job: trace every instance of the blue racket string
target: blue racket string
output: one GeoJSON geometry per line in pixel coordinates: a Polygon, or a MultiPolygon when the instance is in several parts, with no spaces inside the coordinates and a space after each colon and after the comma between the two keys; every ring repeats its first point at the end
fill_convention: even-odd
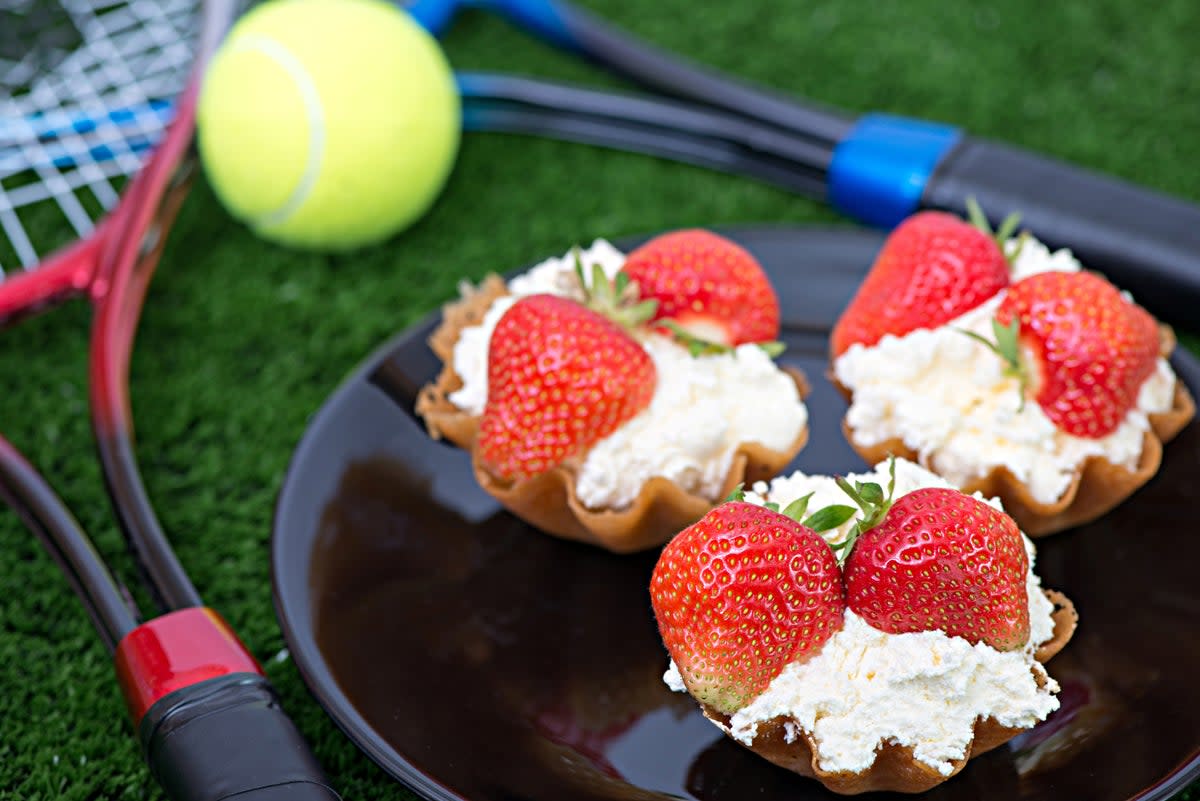
{"type": "Polygon", "coordinates": [[[33,138],[40,140],[93,133],[107,125],[120,127],[144,125],[146,118],[152,119],[155,128],[168,124],[173,115],[171,102],[166,100],[151,100],[146,103],[130,107],[111,109],[101,108],[92,112],[82,109],[71,110],[56,109],[34,114],[20,121],[0,119],[0,149],[33,138]]]}

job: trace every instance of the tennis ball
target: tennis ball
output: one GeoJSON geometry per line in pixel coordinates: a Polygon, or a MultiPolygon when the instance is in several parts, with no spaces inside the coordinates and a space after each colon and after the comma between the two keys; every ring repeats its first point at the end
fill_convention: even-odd
{"type": "Polygon", "coordinates": [[[378,242],[410,226],[430,208],[451,171],[459,145],[461,107],[453,74],[436,41],[405,12],[383,0],[269,0],[240,18],[211,61],[201,88],[197,110],[197,144],[208,178],[224,207],[263,237],[286,245],[345,251],[378,242]]]}

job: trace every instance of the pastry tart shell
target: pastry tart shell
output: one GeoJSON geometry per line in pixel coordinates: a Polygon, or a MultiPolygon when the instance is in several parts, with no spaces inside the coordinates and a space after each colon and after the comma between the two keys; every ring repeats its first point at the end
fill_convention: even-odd
{"type": "MultiPolygon", "coordinates": [[[[435,381],[421,389],[415,407],[433,438],[446,440],[471,453],[473,473],[480,486],[512,513],[548,534],[592,544],[616,553],[630,553],[660,545],[705,514],[740,483],[749,486],[758,480],[768,480],[781,472],[808,441],[807,424],[787,449],[780,452],[751,441],[738,446],[716,501],[688,491],[665,477],[651,477],[631,504],[621,509],[591,509],[576,494],[576,476],[583,462],[579,456],[532,478],[513,482],[494,477],[479,461],[476,445],[480,418],[453,405],[448,396],[464,384],[453,368],[453,348],[464,328],[480,324],[491,303],[508,292],[504,281],[494,274],[477,287],[464,287],[461,299],[444,307],[442,324],[432,333],[428,344],[444,366],[435,381]]],[[[801,371],[784,367],[797,386],[801,399],[808,395],[809,387],[801,371]]]]}
{"type": "MultiPolygon", "coordinates": [[[[1035,539],[1095,520],[1125,500],[1154,476],[1160,466],[1164,445],[1176,436],[1195,415],[1195,402],[1181,380],[1177,380],[1171,408],[1163,412],[1148,414],[1150,428],[1145,432],[1139,461],[1133,470],[1113,463],[1100,456],[1089,456],[1076,470],[1071,482],[1058,499],[1050,504],[1033,498],[1029,487],[1006,467],[999,466],[958,486],[965,493],[981,492],[984,497],[1000,498],[1006,512],[1011,515],[1026,534],[1035,539]]],[[[841,426],[846,440],[868,464],[877,464],[891,456],[908,459],[936,472],[930,461],[897,437],[868,445],[859,443],[844,417],[841,426]]],[[[1175,336],[1168,327],[1160,326],[1161,353],[1166,358],[1175,347],[1175,336]]],[[[838,387],[847,400],[852,400],[852,392],[838,383],[838,387]]]]}
{"type": "MultiPolygon", "coordinates": [[[[815,742],[811,734],[801,729],[786,717],[779,717],[759,723],[753,742],[746,747],[774,764],[804,776],[816,779],[833,792],[848,795],[877,791],[916,793],[929,790],[961,771],[971,757],[1000,746],[1027,729],[1003,726],[991,717],[975,720],[973,740],[966,746],[963,758],[953,761],[950,773],[946,775],[915,758],[911,747],[890,742],[881,744],[876,751],[875,760],[869,768],[858,773],[825,771],[819,767],[815,742]]],[[[1036,649],[1034,659],[1043,664],[1060,651],[1072,637],[1077,623],[1077,614],[1069,599],[1057,591],[1045,590],[1054,605],[1053,619],[1055,624],[1052,637],[1036,649]]],[[[728,733],[730,717],[702,704],[704,715],[728,733]]],[[[1045,682],[1045,674],[1034,672],[1040,683],[1045,682]]]]}

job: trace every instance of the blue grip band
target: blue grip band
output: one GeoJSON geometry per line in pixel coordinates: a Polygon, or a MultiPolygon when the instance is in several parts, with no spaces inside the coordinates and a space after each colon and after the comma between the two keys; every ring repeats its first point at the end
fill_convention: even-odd
{"type": "Polygon", "coordinates": [[[829,197],[831,204],[844,213],[873,226],[890,229],[917,210],[929,178],[942,159],[962,138],[961,130],[947,125],[882,114],[870,114],[862,117],[851,131],[835,148],[829,171],[829,197]]]}

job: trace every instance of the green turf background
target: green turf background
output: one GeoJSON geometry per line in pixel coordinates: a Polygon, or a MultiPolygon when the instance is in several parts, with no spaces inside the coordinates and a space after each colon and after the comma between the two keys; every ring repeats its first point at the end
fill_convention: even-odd
{"type": "MultiPolygon", "coordinates": [[[[225,613],[261,660],[340,790],[349,798],[411,798],[345,740],[310,698],[291,662],[274,658],[284,648],[269,599],[268,544],[272,506],[293,448],[311,414],[373,345],[451,298],[457,280],[528,263],[581,240],[687,226],[759,222],[830,223],[839,219],[819,204],[735,177],[588,147],[497,135],[471,135],[465,140],[453,179],[431,214],[417,227],[381,248],[339,257],[290,252],[260,241],[226,216],[203,183],[187,202],[150,296],[131,373],[140,455],[149,490],[187,568],[211,604],[225,613]]],[[[1200,62],[1200,4],[1187,0],[1154,3],[937,0],[697,3],[692,0],[586,0],[586,5],[653,42],[729,71],[856,112],[881,110],[942,120],[1200,201],[1200,62]]],[[[0,799],[159,798],[137,755],[105,653],[55,567],[9,512],[0,517],[0,799]]],[[[6,332],[0,343],[0,428],[46,471],[115,564],[130,567],[108,511],[87,428],[84,353],[89,311],[77,303],[6,332]]],[[[445,41],[458,67],[513,70],[590,81],[596,73],[481,15],[469,15],[445,41]]],[[[1199,799],[1199,784],[1179,797],[1199,799]]]]}

